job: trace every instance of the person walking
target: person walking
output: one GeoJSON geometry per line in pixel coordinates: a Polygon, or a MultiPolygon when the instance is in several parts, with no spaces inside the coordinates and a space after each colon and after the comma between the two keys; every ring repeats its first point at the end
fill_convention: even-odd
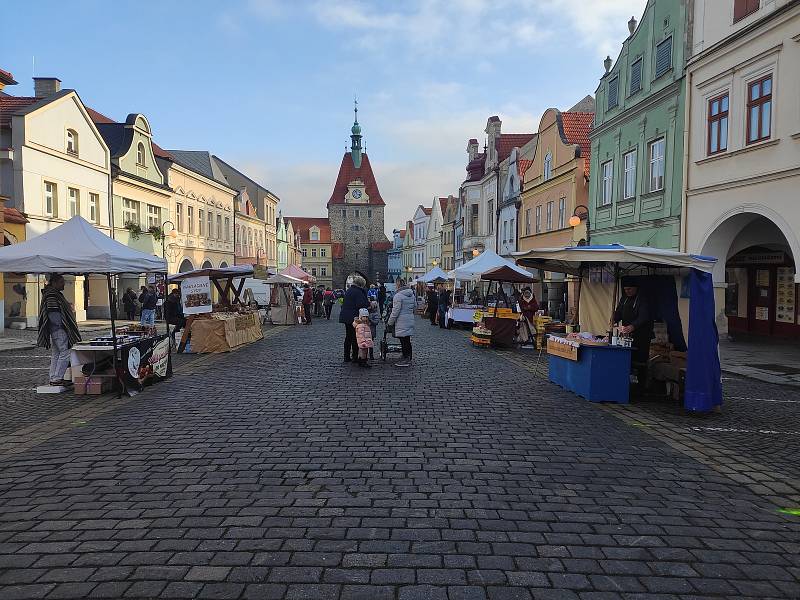
{"type": "Polygon", "coordinates": [[[442,283],[438,296],[438,319],[440,328],[447,328],[447,313],[448,309],[451,304],[451,291],[446,289],[446,288],[442,283]]]}
{"type": "Polygon", "coordinates": [[[137,298],[135,293],[132,288],[128,287],[125,292],[122,298],[123,305],[125,312],[127,320],[131,321],[135,320],[137,298]]]}
{"type": "Polygon", "coordinates": [[[357,317],[354,321],[353,326],[355,331],[358,350],[358,366],[366,368],[372,368],[367,360],[368,350],[371,354],[374,345],[371,330],[371,326],[369,314],[369,310],[365,308],[360,309],[357,317]]]}
{"type": "Polygon", "coordinates": [[[330,320],[332,309],[336,298],[334,293],[330,287],[326,287],[325,291],[323,293],[323,305],[326,319],[330,320]]]}
{"type": "Polygon", "coordinates": [[[414,332],[414,310],[416,303],[414,291],[405,285],[403,278],[397,280],[397,287],[392,299],[392,310],[387,323],[387,327],[394,327],[394,336],[400,340],[402,351],[402,359],[396,363],[396,367],[411,367],[412,353],[411,337],[414,332]]]}
{"type": "Polygon", "coordinates": [[[358,359],[358,348],[355,330],[353,326],[353,322],[359,314],[360,309],[367,309],[369,304],[365,287],[367,282],[360,276],[354,276],[352,284],[345,293],[339,316],[339,322],[345,325],[344,354],[344,362],[350,362],[358,359]]]}
{"type": "Polygon", "coordinates": [[[141,293],[138,299],[142,306],[140,318],[140,324],[143,326],[153,326],[155,323],[155,311],[158,300],[155,290],[152,286],[148,287],[142,285],[141,289],[141,293]]]}
{"type": "Polygon", "coordinates": [[[384,283],[380,283],[378,290],[378,304],[381,316],[383,316],[387,295],[387,290],[384,283]]]}
{"type": "Polygon", "coordinates": [[[54,386],[72,385],[71,381],[64,381],[64,375],[70,363],[70,348],[81,339],[73,310],[63,294],[65,283],[64,277],[59,274],[54,274],[43,288],[39,314],[37,346],[52,349],[49,373],[49,385],[54,386]]]}
{"type": "Polygon", "coordinates": [[[427,289],[426,300],[426,309],[431,325],[435,325],[439,302],[437,293],[433,285],[429,285],[427,289]]]}
{"type": "Polygon", "coordinates": [[[323,303],[323,291],[324,289],[322,285],[320,285],[314,288],[314,318],[322,317],[323,303]]]}
{"type": "Polygon", "coordinates": [[[308,283],[304,283],[303,290],[302,303],[305,320],[307,325],[312,325],[312,315],[313,293],[308,283]]]}

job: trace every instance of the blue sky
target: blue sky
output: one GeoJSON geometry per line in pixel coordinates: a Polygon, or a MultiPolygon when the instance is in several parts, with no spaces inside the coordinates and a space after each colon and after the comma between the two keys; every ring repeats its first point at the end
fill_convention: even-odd
{"type": "Polygon", "coordinates": [[[34,55],[36,76],[59,76],[64,87],[75,88],[85,103],[119,121],[132,112],[144,112],[153,126],[156,141],[164,148],[207,149],[245,170],[281,197],[283,214],[324,215],[352,123],[352,99],[357,94],[365,142],[387,209],[386,230],[402,225],[419,203],[430,205],[433,197],[457,192],[464,175],[467,138],[483,139],[487,117],[500,115],[505,133],[536,131],[542,111],[551,106],[565,109],[595,90],[606,53],[615,58],[626,35],[629,16],[640,17],[646,0],[418,0],[361,2],[354,0],[174,0],[104,1],[3,0],[0,68],[11,71],[20,84],[5,91],[18,95],[31,94],[34,55]]]}

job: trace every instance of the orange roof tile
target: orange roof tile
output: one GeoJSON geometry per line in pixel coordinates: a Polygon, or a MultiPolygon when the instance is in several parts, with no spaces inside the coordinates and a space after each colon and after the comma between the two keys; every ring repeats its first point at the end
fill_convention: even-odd
{"type": "Polygon", "coordinates": [[[530,159],[518,159],[517,164],[517,169],[520,179],[523,179],[526,171],[530,168],[534,161],[530,159]]]}
{"type": "Polygon", "coordinates": [[[356,168],[353,162],[350,152],[346,152],[343,157],[335,185],[334,189],[327,204],[344,204],[349,184],[355,180],[361,180],[365,185],[366,192],[369,197],[369,205],[385,205],[378,189],[376,180],[367,154],[363,153],[360,167],[356,168]]]}
{"type": "Polygon", "coordinates": [[[562,112],[561,117],[564,134],[569,144],[578,144],[580,147],[581,156],[584,160],[584,172],[587,177],[589,176],[589,162],[591,151],[591,145],[589,139],[589,134],[591,130],[595,113],[587,112],[562,112]]]}
{"type": "Polygon", "coordinates": [[[305,244],[310,243],[316,243],[327,244],[331,242],[331,226],[328,218],[316,217],[284,217],[286,220],[291,222],[295,233],[299,234],[301,239],[301,243],[305,244]],[[310,229],[315,226],[320,230],[319,240],[310,240],[310,229]]]}
{"type": "Polygon", "coordinates": [[[11,123],[11,117],[13,113],[38,101],[40,99],[33,97],[24,97],[5,95],[0,95],[0,127],[8,127],[11,123]]]}
{"type": "Polygon", "coordinates": [[[4,222],[8,223],[17,224],[24,224],[29,222],[27,218],[18,210],[12,207],[4,207],[3,210],[4,222]]]}
{"type": "Polygon", "coordinates": [[[524,134],[501,134],[497,142],[498,162],[501,162],[509,157],[514,147],[520,148],[530,141],[537,134],[533,133],[526,133],[524,134]]]}

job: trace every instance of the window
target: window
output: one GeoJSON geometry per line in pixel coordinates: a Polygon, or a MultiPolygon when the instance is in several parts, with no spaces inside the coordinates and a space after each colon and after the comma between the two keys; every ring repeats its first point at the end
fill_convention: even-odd
{"type": "Polygon", "coordinates": [[[353,216],[357,218],[360,217],[360,209],[354,209],[353,212],[353,216]]]}
{"type": "Polygon", "coordinates": [[[319,231],[315,229],[311,229],[313,230],[310,230],[310,240],[313,241],[318,241],[319,239],[319,231]]]}
{"type": "Polygon", "coordinates": [[[506,242],[508,238],[508,225],[509,225],[508,221],[504,220],[502,226],[502,242],[506,242]]]}
{"type": "Polygon", "coordinates": [[[160,227],[162,223],[161,218],[161,208],[157,206],[148,204],[147,209],[148,228],[151,227],[160,227]]]}
{"type": "Polygon", "coordinates": [[[66,133],[66,149],[67,153],[76,156],[78,155],[78,135],[73,129],[68,129],[66,133]]]}
{"type": "Polygon", "coordinates": [[[53,217],[57,216],[57,187],[55,183],[45,182],[44,184],[45,190],[44,197],[45,203],[44,201],[45,214],[53,217]]]}
{"type": "Polygon", "coordinates": [[[143,143],[139,142],[137,146],[137,165],[141,166],[145,166],[145,148],[143,143]]]}
{"type": "Polygon", "coordinates": [[[222,240],[223,236],[222,225],[222,218],[221,214],[217,214],[216,217],[216,237],[218,240],[222,240]]]}
{"type": "Polygon", "coordinates": [[[99,222],[99,213],[98,209],[99,205],[99,194],[95,193],[89,193],[89,213],[90,221],[95,223],[99,222]]]}
{"type": "Polygon", "coordinates": [[[535,208],[535,231],[537,234],[541,232],[541,205],[537,205],[535,208]]]}
{"type": "Polygon", "coordinates": [[[201,209],[198,212],[198,223],[199,227],[198,231],[201,236],[205,235],[205,218],[204,220],[205,211],[201,209]]]}
{"type": "Polygon", "coordinates": [[[649,191],[653,192],[663,189],[664,183],[664,151],[665,141],[663,137],[650,143],[649,148],[649,166],[650,170],[649,181],[649,191]]]}
{"type": "Polygon", "coordinates": [[[79,197],[79,190],[75,188],[68,188],[68,206],[69,216],[72,217],[80,214],[79,197]]]}
{"type": "Polygon", "coordinates": [[[531,231],[531,209],[527,208],[525,212],[525,235],[530,235],[531,231]]]}
{"type": "MultiPolygon", "coordinates": [[[[207,211],[207,232],[206,234],[208,238],[214,238],[213,231],[213,215],[211,211],[207,211]]],[[[250,245],[252,246],[252,237],[251,233],[249,237],[250,241],[250,245]]]]}
{"type": "Polygon", "coordinates": [[[566,198],[559,198],[558,219],[558,228],[563,229],[566,225],[566,198]]]}
{"type": "Polygon", "coordinates": [[[320,248],[320,257],[325,258],[327,254],[327,249],[323,247],[324,248],[320,248]]]}
{"type": "Polygon", "coordinates": [[[623,198],[627,199],[635,197],[637,150],[627,152],[623,157],[624,167],[623,198]]]}
{"type": "Polygon", "coordinates": [[[316,258],[317,256],[317,248],[312,248],[312,257],[316,258]]]}
{"type": "Polygon", "coordinates": [[[130,223],[139,224],[140,220],[140,213],[139,215],[140,206],[139,202],[127,198],[123,198],[123,223],[125,224],[130,223]]]}
{"type": "Polygon", "coordinates": [[[656,46],[656,55],[655,76],[656,80],[658,78],[670,70],[672,65],[672,58],[671,54],[672,48],[672,37],[668,37],[656,46]]]}
{"type": "Polygon", "coordinates": [[[371,209],[367,209],[367,217],[370,218],[372,217],[372,211],[371,209]]]}
{"type": "Polygon", "coordinates": [[[547,202],[546,211],[546,227],[547,231],[552,231],[553,207],[553,201],[547,202]]]}
{"type": "Polygon", "coordinates": [[[613,161],[607,161],[601,165],[601,187],[600,206],[606,206],[612,204],[613,178],[613,161]]]}
{"type": "Polygon", "coordinates": [[[471,208],[470,231],[469,235],[473,235],[473,236],[478,234],[478,216],[479,208],[477,204],[470,204],[471,208]]]}
{"type": "Polygon", "coordinates": [[[618,106],[619,86],[619,77],[615,77],[608,81],[607,111],[618,106]]]}
{"type": "Polygon", "coordinates": [[[734,22],[738,21],[751,14],[759,9],[759,0],[734,0],[734,13],[733,18],[734,22]]]}
{"type": "Polygon", "coordinates": [[[642,70],[642,65],[643,63],[642,58],[639,58],[631,64],[629,88],[629,95],[632,95],[641,90],[642,70]]]}
{"type": "Polygon", "coordinates": [[[747,144],[768,139],[770,138],[771,115],[772,83],[772,75],[768,75],[748,85],[747,116],[747,144]]]}
{"type": "Polygon", "coordinates": [[[305,248],[304,247],[301,251],[302,257],[307,257],[307,249],[305,248]]]}
{"type": "Polygon", "coordinates": [[[225,222],[224,229],[224,233],[225,241],[228,242],[230,241],[230,219],[229,217],[225,217],[224,222],[225,222]]]}
{"type": "Polygon", "coordinates": [[[552,177],[552,155],[549,151],[544,158],[543,177],[544,182],[548,180],[552,177]]]}
{"type": "Polygon", "coordinates": [[[317,269],[314,267],[312,267],[311,270],[311,275],[314,277],[318,276],[317,275],[317,269]]]}
{"type": "Polygon", "coordinates": [[[487,227],[486,229],[488,234],[492,234],[494,231],[494,200],[489,200],[487,208],[487,227]]]}
{"type": "Polygon", "coordinates": [[[342,210],[342,218],[345,219],[346,217],[347,210],[346,212],[346,210],[342,210]]]}
{"type": "Polygon", "coordinates": [[[323,266],[320,269],[320,275],[323,277],[327,276],[327,267],[323,266]]]}
{"type": "Polygon", "coordinates": [[[514,242],[516,237],[516,220],[512,218],[510,221],[509,232],[509,236],[508,241],[510,242],[514,242]]]}
{"type": "Polygon", "coordinates": [[[178,231],[183,231],[183,207],[182,203],[176,203],[176,227],[178,231]]]}
{"type": "Polygon", "coordinates": [[[727,151],[729,97],[728,92],[724,94],[708,101],[708,144],[707,151],[709,155],[727,151]]]}

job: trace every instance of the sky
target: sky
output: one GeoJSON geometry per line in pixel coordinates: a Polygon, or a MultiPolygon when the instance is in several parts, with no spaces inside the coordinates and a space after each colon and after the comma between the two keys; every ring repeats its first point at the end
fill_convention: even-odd
{"type": "Polygon", "coordinates": [[[166,149],[209,150],[248,174],[280,197],[283,215],[324,216],[350,132],[354,96],[359,100],[359,122],[386,209],[385,231],[402,227],[419,204],[430,206],[434,197],[456,194],[465,176],[467,139],[474,137],[483,143],[488,116],[499,115],[504,133],[535,132],[542,114],[549,107],[565,109],[596,90],[606,54],[615,59],[628,32],[627,19],[641,16],[647,0],[285,0],[69,0],[1,0],[0,19],[5,23],[0,41],[0,68],[12,72],[20,84],[4,90],[15,95],[32,95],[32,75],[59,77],[64,88],[75,88],[85,104],[121,122],[133,111],[147,115],[158,144],[166,149]]]}

